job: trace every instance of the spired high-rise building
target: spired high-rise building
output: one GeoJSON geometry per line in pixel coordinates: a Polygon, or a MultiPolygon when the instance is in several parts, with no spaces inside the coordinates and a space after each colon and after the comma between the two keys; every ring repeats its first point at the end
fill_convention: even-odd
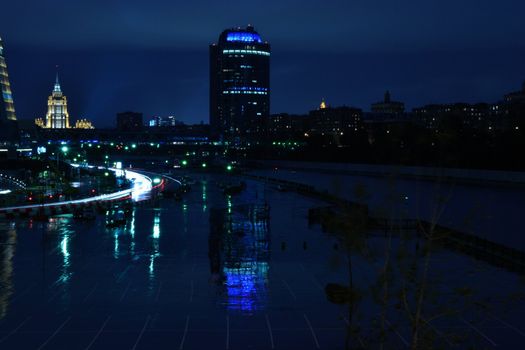
{"type": "Polygon", "coordinates": [[[39,118],[35,119],[35,123],[38,127],[46,129],[67,129],[71,128],[78,129],[95,129],[91,121],[85,118],[77,120],[73,127],[70,123],[70,118],[67,106],[67,98],[62,91],[57,73],[53,90],[51,94],[48,98],[46,118],[39,118]]]}
{"type": "Polygon", "coordinates": [[[8,73],[6,62],[4,56],[2,39],[0,37],[0,116],[0,144],[10,144],[18,142],[18,134],[17,121],[8,73]]]}
{"type": "Polygon", "coordinates": [[[247,137],[260,135],[264,121],[269,117],[270,105],[270,45],[262,39],[252,26],[244,28],[234,28],[223,31],[220,36],[217,44],[210,45],[210,123],[212,134],[216,137],[221,137],[226,140],[243,139],[247,137]]]}
{"type": "Polygon", "coordinates": [[[66,96],[62,92],[57,73],[54,88],[51,95],[48,98],[48,110],[46,115],[45,128],[57,129],[70,128],[69,119],[69,115],[67,109],[67,100],[66,96]]]}

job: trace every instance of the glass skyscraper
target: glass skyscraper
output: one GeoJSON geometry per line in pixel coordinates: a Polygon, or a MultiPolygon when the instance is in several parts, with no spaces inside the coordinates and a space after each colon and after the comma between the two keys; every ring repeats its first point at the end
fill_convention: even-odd
{"type": "Polygon", "coordinates": [[[245,137],[252,137],[260,134],[264,122],[269,115],[270,107],[270,45],[262,39],[252,26],[244,28],[236,28],[228,29],[222,32],[217,43],[210,45],[210,124],[212,132],[216,137],[220,136],[227,140],[243,139],[245,137]]]}
{"type": "Polygon", "coordinates": [[[9,120],[16,121],[16,117],[12,95],[6,64],[3,51],[3,43],[0,37],[0,83],[1,91],[2,95],[0,101],[0,116],[1,120],[9,120]]]}
{"type": "Polygon", "coordinates": [[[18,137],[17,130],[17,121],[11,89],[9,79],[6,62],[5,63],[3,44],[1,37],[0,40],[0,116],[0,144],[9,144],[17,141],[18,137]]]}

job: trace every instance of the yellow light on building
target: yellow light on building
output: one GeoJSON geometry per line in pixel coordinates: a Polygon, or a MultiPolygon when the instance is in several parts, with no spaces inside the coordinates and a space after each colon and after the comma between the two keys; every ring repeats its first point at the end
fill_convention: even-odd
{"type": "Polygon", "coordinates": [[[63,95],[57,73],[55,84],[52,93],[48,98],[48,110],[46,116],[46,122],[44,128],[59,129],[70,128],[69,119],[69,115],[67,109],[67,98],[63,95]]]}
{"type": "Polygon", "coordinates": [[[95,129],[95,128],[90,120],[86,119],[81,119],[76,121],[75,126],[76,129],[95,129]]]}
{"type": "Polygon", "coordinates": [[[42,128],[45,128],[45,124],[43,119],[41,118],[37,118],[35,119],[35,123],[38,127],[42,128]]]}

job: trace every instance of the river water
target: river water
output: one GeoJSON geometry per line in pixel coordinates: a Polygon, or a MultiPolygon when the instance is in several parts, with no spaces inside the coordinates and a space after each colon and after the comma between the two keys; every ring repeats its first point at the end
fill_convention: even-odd
{"type": "Polygon", "coordinates": [[[401,176],[365,176],[274,168],[276,169],[252,171],[252,174],[302,183],[313,186],[320,191],[325,191],[352,201],[359,201],[355,194],[356,187],[360,187],[365,194],[363,201],[369,205],[372,215],[384,217],[419,219],[438,222],[442,225],[468,233],[511,247],[525,251],[525,235],[523,235],[523,213],[525,213],[525,187],[518,184],[470,184],[439,181],[439,177],[433,180],[421,179],[407,179],[401,176]]]}
{"type": "MultiPolygon", "coordinates": [[[[337,238],[322,232],[319,226],[308,226],[307,209],[327,204],[289,192],[282,192],[258,182],[248,181],[246,190],[238,196],[225,196],[217,184],[229,180],[221,176],[197,175],[198,181],[181,201],[164,198],[156,208],[150,205],[137,206],[124,228],[106,228],[103,215],[99,215],[95,221],[79,222],[67,215],[40,222],[27,219],[0,223],[0,349],[298,349],[343,349],[348,338],[355,347],[361,341],[373,348],[377,345],[378,333],[377,319],[382,309],[374,296],[379,270],[385,260],[386,239],[379,232],[366,238],[366,252],[352,252],[352,283],[360,295],[350,316],[348,305],[338,305],[329,301],[325,289],[328,283],[349,284],[348,252],[337,238]],[[270,217],[254,219],[252,213],[266,204],[270,206],[270,217]],[[350,323],[358,328],[359,337],[348,337],[350,323]]],[[[434,251],[430,260],[432,281],[425,315],[429,317],[447,305],[456,308],[454,313],[432,321],[433,334],[451,334],[435,341],[447,348],[457,341],[460,346],[472,345],[476,348],[509,347],[522,342],[525,334],[521,321],[524,312],[523,281],[520,276],[461,254],[440,248],[434,251]],[[470,301],[465,305],[463,295],[470,301]]],[[[396,301],[394,289],[400,287],[398,272],[394,267],[391,299],[385,315],[388,323],[385,341],[389,349],[406,348],[411,339],[408,317],[396,301]]],[[[420,242],[393,236],[390,251],[399,252],[403,246],[418,255],[420,242]]]]}

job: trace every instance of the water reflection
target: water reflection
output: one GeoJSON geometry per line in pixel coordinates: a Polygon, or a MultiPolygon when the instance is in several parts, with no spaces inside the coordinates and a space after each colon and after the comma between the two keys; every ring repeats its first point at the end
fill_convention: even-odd
{"type": "Polygon", "coordinates": [[[132,211],[131,217],[129,230],[131,239],[130,248],[130,253],[132,257],[135,256],[135,214],[136,210],[135,207],[132,211]]]}
{"type": "Polygon", "coordinates": [[[115,230],[114,235],[114,248],[113,257],[116,259],[118,259],[120,254],[119,243],[119,235],[117,230],[115,230]]]}
{"type": "Polygon", "coordinates": [[[183,225],[184,233],[187,234],[188,232],[188,225],[189,227],[188,218],[188,206],[186,202],[185,203],[186,199],[184,199],[184,203],[182,204],[183,218],[183,225]]]}
{"type": "Polygon", "coordinates": [[[15,252],[17,235],[16,234],[16,228],[14,223],[0,224],[0,230],[2,233],[0,236],[0,320],[6,316],[8,310],[10,298],[14,291],[12,278],[13,272],[13,259],[15,252]]]}
{"type": "Polygon", "coordinates": [[[203,212],[206,212],[207,208],[207,185],[206,181],[203,180],[202,183],[202,208],[203,212]]]}
{"type": "Polygon", "coordinates": [[[268,281],[270,252],[269,218],[267,214],[268,210],[265,206],[251,205],[233,206],[230,197],[226,209],[213,208],[210,212],[209,254],[211,277],[211,281],[221,287],[220,289],[221,303],[231,310],[249,313],[262,309],[266,305],[268,294],[268,281]]]}
{"type": "Polygon", "coordinates": [[[155,261],[160,255],[160,250],[159,241],[161,233],[160,222],[161,210],[157,208],[154,211],[153,229],[152,236],[153,241],[152,242],[153,247],[152,248],[152,252],[150,255],[149,272],[149,276],[152,280],[155,276],[155,261]]]}
{"type": "Polygon", "coordinates": [[[70,229],[70,225],[71,217],[54,217],[50,218],[47,224],[47,234],[52,235],[58,233],[59,241],[57,249],[61,252],[62,258],[62,263],[60,267],[60,275],[56,283],[68,284],[72,276],[71,263],[70,242],[74,232],[70,229]]]}
{"type": "Polygon", "coordinates": [[[135,241],[136,227],[136,209],[134,208],[130,211],[129,218],[124,226],[115,227],[106,229],[113,234],[113,258],[118,260],[121,256],[125,256],[128,254],[133,258],[136,254],[136,245],[135,241]],[[129,242],[129,246],[127,245],[129,242]]]}
{"type": "Polygon", "coordinates": [[[160,236],[160,209],[155,209],[154,214],[153,234],[153,238],[157,240],[160,236]]]}

